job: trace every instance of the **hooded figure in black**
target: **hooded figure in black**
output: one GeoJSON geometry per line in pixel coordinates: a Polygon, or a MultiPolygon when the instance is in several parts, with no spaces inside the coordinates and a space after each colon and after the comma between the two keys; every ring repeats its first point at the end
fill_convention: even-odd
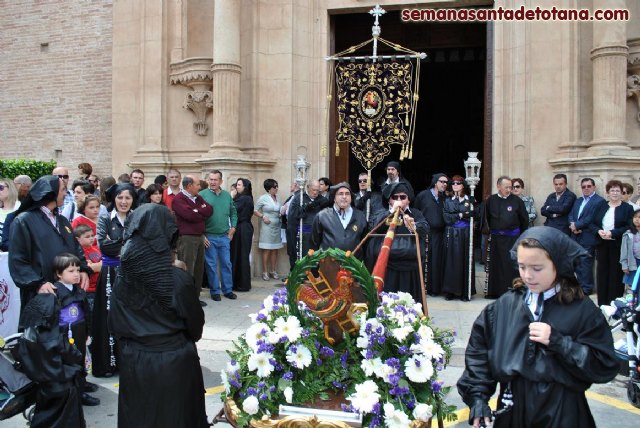
{"type": "MultiPolygon", "coordinates": [[[[376,212],[369,220],[369,229],[371,229],[386,218],[393,214],[393,206],[400,206],[400,217],[402,224],[396,226],[394,240],[391,247],[384,282],[384,292],[396,292],[400,291],[410,293],[416,302],[422,302],[421,280],[419,273],[417,247],[414,232],[418,234],[420,245],[424,242],[428,227],[420,211],[410,208],[409,205],[414,196],[413,192],[404,182],[387,185],[381,194],[388,208],[376,212]]],[[[382,235],[371,240],[367,247],[367,264],[370,270],[374,267],[384,239],[382,235]]],[[[377,233],[382,234],[386,233],[388,226],[384,224],[378,229],[377,233]]]]}
{"type": "Polygon", "coordinates": [[[81,286],[88,287],[88,275],[93,272],[87,265],[83,251],[73,234],[71,226],[67,219],[58,213],[58,207],[62,205],[65,193],[61,192],[60,177],[49,175],[40,178],[35,182],[19,209],[17,217],[12,221],[10,236],[9,268],[11,276],[16,285],[21,291],[21,308],[42,289],[53,291],[53,283],[56,279],[53,272],[53,258],[62,253],[70,253],[77,256],[81,263],[81,286]]]}
{"type": "Polygon", "coordinates": [[[32,298],[23,309],[20,318],[20,326],[24,331],[24,336],[19,340],[17,349],[22,370],[30,379],[38,384],[34,416],[30,426],[34,428],[84,428],[85,424],[80,397],[80,382],[84,367],[83,355],[69,341],[59,326],[60,307],[56,294],[42,293],[32,298]]]}
{"type": "Polygon", "coordinates": [[[430,295],[437,296],[442,292],[445,262],[445,222],[443,214],[444,212],[445,191],[447,187],[448,179],[446,175],[442,173],[433,174],[429,188],[419,193],[415,200],[414,207],[422,213],[428,224],[429,228],[428,236],[429,242],[427,250],[425,274],[426,287],[430,295]]]}
{"type": "Polygon", "coordinates": [[[585,397],[585,391],[594,383],[607,383],[617,375],[618,365],[614,352],[612,335],[604,316],[589,298],[585,297],[575,277],[575,268],[581,257],[588,257],[588,253],[579,245],[553,228],[541,226],[529,229],[518,238],[511,251],[512,259],[517,259],[521,276],[514,281],[514,287],[493,303],[487,306],[474,323],[466,351],[465,370],[457,384],[459,393],[470,408],[469,423],[478,426],[478,419],[492,416],[488,403],[499,382],[500,389],[494,427],[596,427],[585,397]]]}
{"type": "Polygon", "coordinates": [[[132,213],[127,222],[121,256],[121,266],[112,296],[109,317],[109,327],[120,343],[120,383],[118,413],[118,428],[207,427],[204,397],[204,384],[195,342],[201,338],[204,322],[204,314],[197,297],[193,277],[172,265],[171,252],[177,241],[178,229],[168,208],[163,205],[145,204],[132,213]]]}

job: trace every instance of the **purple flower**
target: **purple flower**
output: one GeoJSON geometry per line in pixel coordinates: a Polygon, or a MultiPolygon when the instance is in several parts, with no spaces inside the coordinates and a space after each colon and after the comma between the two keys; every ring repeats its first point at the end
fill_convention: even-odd
{"type": "Polygon", "coordinates": [[[333,349],[330,348],[325,346],[321,346],[323,347],[320,350],[320,355],[323,357],[329,357],[329,358],[334,356],[334,353],[333,349]]]}
{"type": "Polygon", "coordinates": [[[310,333],[308,329],[303,329],[301,333],[301,337],[305,338],[309,337],[310,333]]]}
{"type": "Polygon", "coordinates": [[[372,413],[378,415],[379,415],[381,410],[381,406],[379,402],[377,403],[375,403],[372,409],[372,413]]]}
{"type": "Polygon", "coordinates": [[[251,387],[249,387],[249,389],[248,387],[246,391],[247,393],[247,394],[251,395],[255,395],[257,394],[257,390],[255,388],[251,387]]]}
{"type": "Polygon", "coordinates": [[[259,398],[262,401],[266,401],[268,399],[268,395],[266,394],[261,394],[259,398]]]}
{"type": "Polygon", "coordinates": [[[409,354],[409,350],[408,347],[403,345],[398,348],[398,351],[400,355],[405,355],[409,354]]]}
{"type": "Polygon", "coordinates": [[[385,363],[389,366],[398,369],[400,369],[401,363],[400,365],[400,360],[396,358],[390,358],[385,361],[385,363]]]}
{"type": "Polygon", "coordinates": [[[261,382],[258,382],[257,386],[260,390],[261,389],[265,388],[266,384],[264,381],[259,381],[261,382]]]}
{"type": "Polygon", "coordinates": [[[431,384],[433,393],[438,393],[441,391],[444,381],[436,380],[438,381],[432,381],[431,384]]]}
{"type": "Polygon", "coordinates": [[[284,373],[282,377],[283,379],[288,380],[293,380],[294,376],[292,372],[291,371],[287,371],[289,372],[284,373]]]}
{"type": "Polygon", "coordinates": [[[341,407],[342,411],[352,413],[357,413],[357,411],[352,405],[342,404],[341,403],[341,407]]]}
{"type": "Polygon", "coordinates": [[[237,380],[233,379],[229,379],[229,384],[235,388],[240,388],[241,386],[241,385],[237,380]]]}
{"type": "Polygon", "coordinates": [[[262,313],[258,313],[258,315],[256,317],[256,321],[265,321],[267,319],[266,315],[262,313]]]}
{"type": "Polygon", "coordinates": [[[273,386],[270,386],[268,390],[269,390],[270,393],[272,393],[276,391],[276,389],[275,385],[271,385],[273,386]]]}
{"type": "Polygon", "coordinates": [[[341,356],[340,358],[341,366],[345,369],[347,368],[348,354],[346,350],[341,356]]]}
{"type": "Polygon", "coordinates": [[[320,358],[316,358],[316,363],[319,367],[320,366],[322,365],[322,359],[320,358]]]}

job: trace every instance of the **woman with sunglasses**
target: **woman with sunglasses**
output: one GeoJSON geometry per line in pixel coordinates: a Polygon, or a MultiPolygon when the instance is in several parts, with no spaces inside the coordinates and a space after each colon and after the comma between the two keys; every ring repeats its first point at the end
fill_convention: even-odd
{"type": "Polygon", "coordinates": [[[513,194],[521,198],[525,205],[528,214],[529,220],[529,227],[534,227],[534,221],[537,217],[537,213],[534,200],[532,196],[527,196],[523,194],[525,186],[523,180],[520,178],[514,178],[512,181],[512,194],[513,194]]]}
{"type": "Polygon", "coordinates": [[[278,182],[271,178],[264,180],[263,186],[266,192],[256,202],[254,211],[254,215],[260,219],[260,224],[259,248],[261,252],[262,264],[262,280],[268,281],[272,278],[277,281],[279,277],[277,271],[277,258],[279,249],[283,247],[281,235],[281,224],[280,209],[282,204],[277,196],[278,190],[278,182]]]}
{"type": "MultiPolygon", "coordinates": [[[[470,217],[477,218],[476,202],[474,198],[466,194],[463,177],[459,175],[454,175],[451,182],[453,195],[444,201],[444,220],[446,224],[445,233],[445,265],[442,292],[447,300],[460,299],[464,301],[469,301],[469,250],[470,228],[470,217]]],[[[471,267],[472,271],[471,276],[470,294],[476,294],[475,285],[475,273],[472,262],[471,267]]]]}
{"type": "MultiPolygon", "coordinates": [[[[416,241],[414,234],[418,234],[420,244],[425,242],[428,226],[423,214],[417,209],[411,209],[409,205],[414,196],[412,189],[403,181],[389,184],[382,190],[382,197],[388,204],[386,209],[379,210],[369,219],[369,229],[372,229],[386,218],[392,215],[396,209],[400,210],[399,218],[401,222],[395,229],[395,236],[390,253],[384,280],[384,292],[396,292],[401,291],[411,294],[415,302],[422,302],[422,296],[419,263],[417,252],[416,241]]],[[[383,243],[384,236],[389,226],[384,223],[376,233],[384,235],[371,239],[367,249],[367,264],[370,269],[374,266],[383,243]]],[[[424,248],[419,250],[423,254],[424,248]]]]}

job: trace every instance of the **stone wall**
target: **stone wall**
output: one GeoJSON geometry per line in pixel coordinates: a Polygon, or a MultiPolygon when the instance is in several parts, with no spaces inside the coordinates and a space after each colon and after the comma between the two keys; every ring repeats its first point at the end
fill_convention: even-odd
{"type": "Polygon", "coordinates": [[[0,51],[3,55],[0,64],[0,158],[7,159],[23,158],[46,160],[56,159],[59,165],[68,166],[74,178],[78,162],[90,162],[99,175],[111,174],[111,146],[112,133],[111,106],[112,76],[112,0],[13,0],[3,3],[0,12],[0,51]]]}

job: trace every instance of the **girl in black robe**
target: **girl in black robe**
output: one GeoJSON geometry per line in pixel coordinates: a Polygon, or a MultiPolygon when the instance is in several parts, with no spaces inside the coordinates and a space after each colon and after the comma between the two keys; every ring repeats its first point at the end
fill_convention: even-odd
{"type": "Polygon", "coordinates": [[[127,223],[121,257],[121,265],[112,296],[109,325],[120,346],[120,382],[118,402],[118,428],[208,428],[205,410],[204,383],[195,342],[201,338],[204,324],[204,313],[198,299],[193,278],[187,273],[171,265],[171,249],[176,245],[178,230],[172,215],[165,205],[145,204],[131,214],[127,223]]]}
{"type": "MultiPolygon", "coordinates": [[[[476,214],[474,198],[466,195],[463,178],[456,174],[452,179],[452,188],[454,193],[452,197],[445,199],[444,206],[444,219],[446,224],[445,233],[445,266],[442,290],[446,300],[458,299],[469,301],[469,250],[470,228],[470,218],[476,214]]],[[[476,294],[475,285],[475,271],[473,260],[471,266],[471,295],[476,294]]]]}
{"type": "Polygon", "coordinates": [[[101,216],[98,221],[96,237],[102,254],[102,267],[97,284],[94,304],[92,326],[92,341],[90,348],[92,359],[92,374],[96,377],[109,377],[117,371],[118,365],[118,347],[108,328],[107,321],[110,305],[109,300],[117,275],[117,270],[120,264],[120,254],[123,243],[124,226],[125,220],[136,206],[137,195],[133,186],[127,183],[112,185],[106,192],[106,196],[109,203],[110,214],[101,216]]]}
{"type": "Polygon", "coordinates": [[[474,323],[465,356],[465,370],[457,385],[459,393],[470,408],[469,423],[477,427],[483,417],[487,423],[492,415],[488,403],[499,382],[500,389],[494,427],[596,427],[584,393],[594,383],[607,383],[615,377],[619,366],[614,353],[612,336],[608,325],[600,310],[583,293],[575,278],[574,270],[580,258],[589,255],[582,247],[553,227],[533,227],[521,235],[511,250],[512,258],[517,259],[521,278],[514,279],[514,287],[495,302],[487,306],[474,323]]]}
{"type": "MultiPolygon", "coordinates": [[[[391,248],[384,280],[384,292],[396,292],[400,291],[410,293],[416,302],[422,302],[422,294],[416,243],[414,232],[418,234],[420,243],[424,243],[428,227],[427,223],[419,209],[409,209],[409,204],[414,195],[410,187],[401,182],[388,185],[383,189],[383,197],[388,204],[388,209],[379,210],[370,218],[369,229],[373,228],[384,219],[392,214],[394,202],[397,206],[402,202],[401,211],[402,224],[396,226],[394,239],[391,248]],[[393,200],[392,197],[401,197],[406,194],[407,199],[401,200],[393,200]]],[[[374,266],[381,248],[384,236],[373,238],[367,248],[367,264],[370,269],[374,266]]],[[[385,234],[388,228],[386,224],[377,229],[377,234],[385,234]]]]}
{"type": "Polygon", "coordinates": [[[237,193],[234,202],[237,212],[237,227],[230,245],[232,267],[233,283],[233,290],[240,292],[248,292],[251,288],[251,271],[249,255],[251,251],[254,228],[251,221],[253,215],[254,207],[251,182],[247,179],[239,178],[236,184],[237,193]]]}

